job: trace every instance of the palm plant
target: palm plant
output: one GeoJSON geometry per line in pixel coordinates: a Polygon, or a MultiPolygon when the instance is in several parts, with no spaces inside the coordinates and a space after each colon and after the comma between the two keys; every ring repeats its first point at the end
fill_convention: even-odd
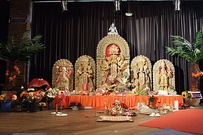
{"type": "Polygon", "coordinates": [[[187,60],[189,62],[197,62],[201,60],[202,58],[203,60],[203,46],[202,42],[203,44],[202,37],[202,31],[198,31],[196,35],[195,43],[191,43],[187,40],[184,38],[180,36],[171,36],[173,40],[173,44],[177,47],[176,48],[168,47],[167,45],[166,50],[166,52],[170,54],[171,56],[178,55],[178,56],[183,58],[187,60]]]}
{"type": "Polygon", "coordinates": [[[0,60],[7,62],[6,78],[6,80],[7,86],[6,84],[7,89],[12,89],[14,86],[16,76],[20,74],[20,69],[16,66],[16,62],[19,61],[28,61],[32,56],[33,55],[39,52],[45,48],[44,46],[40,41],[42,37],[41,35],[38,35],[32,38],[29,37],[29,31],[25,31],[27,32],[24,32],[21,39],[19,43],[17,45],[14,41],[14,37],[8,38],[7,43],[0,43],[0,60]]]}
{"type": "Polygon", "coordinates": [[[173,44],[176,46],[175,48],[167,46],[166,48],[166,52],[170,54],[172,56],[176,55],[183,58],[187,61],[191,63],[190,71],[191,73],[190,84],[191,90],[198,90],[198,86],[200,78],[203,74],[203,72],[201,72],[199,68],[199,64],[198,62],[203,59],[203,47],[202,32],[201,30],[196,33],[195,43],[190,43],[189,41],[184,38],[180,36],[171,36],[173,40],[173,44]]]}
{"type": "Polygon", "coordinates": [[[14,37],[9,38],[7,42],[8,43],[0,43],[0,60],[7,61],[5,62],[12,63],[18,61],[26,61],[30,59],[32,55],[37,53],[46,47],[44,47],[44,46],[40,41],[42,37],[41,35],[38,35],[34,37],[31,39],[29,37],[29,31],[25,31],[27,32],[24,32],[19,44],[15,44],[14,39],[14,37]]]}

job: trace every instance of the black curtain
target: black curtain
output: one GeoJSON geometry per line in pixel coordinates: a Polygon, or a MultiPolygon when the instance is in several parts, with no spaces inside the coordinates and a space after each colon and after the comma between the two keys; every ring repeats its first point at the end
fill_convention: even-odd
{"type": "Polygon", "coordinates": [[[121,11],[114,12],[114,2],[90,2],[86,3],[78,2],[68,3],[68,11],[63,13],[61,3],[33,3],[32,26],[32,36],[40,34],[43,35],[43,41],[46,47],[44,51],[38,54],[31,60],[30,75],[30,79],[37,78],[43,78],[51,84],[53,63],[60,59],[68,59],[74,64],[78,57],[82,55],[89,55],[96,60],[96,49],[100,40],[107,35],[110,25],[114,22],[120,35],[129,43],[131,61],[136,55],[144,55],[150,59],[153,65],[157,60],[164,59],[168,59],[175,65],[175,71],[176,89],[179,94],[184,90],[189,89],[189,79],[188,72],[189,64],[184,59],[170,56],[166,53],[165,46],[173,46],[171,42],[171,35],[179,35],[184,37],[190,41],[193,42],[197,31],[203,29],[203,10],[201,9],[203,6],[203,2],[181,2],[181,11],[174,11],[174,5],[172,1],[164,2],[137,2],[121,2],[121,11]],[[125,12],[129,10],[134,15],[130,17],[125,16],[125,12]]]}
{"type": "MultiPolygon", "coordinates": [[[[7,42],[8,32],[8,28],[9,12],[9,1],[5,0],[0,0],[0,43],[5,43],[7,42]]],[[[6,71],[6,62],[0,60],[0,84],[3,84],[5,83],[5,72],[3,71],[6,71]]],[[[3,87],[0,85],[0,91],[3,90],[3,87]]]]}

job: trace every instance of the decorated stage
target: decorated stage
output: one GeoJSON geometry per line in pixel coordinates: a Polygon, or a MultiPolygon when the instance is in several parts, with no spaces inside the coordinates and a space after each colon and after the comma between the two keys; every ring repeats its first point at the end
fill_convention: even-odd
{"type": "MultiPolygon", "coordinates": [[[[87,96],[73,95],[71,96],[66,96],[65,103],[65,107],[69,107],[70,103],[73,102],[77,102],[81,104],[82,106],[87,107],[97,108],[104,109],[105,107],[112,108],[113,104],[116,101],[114,100],[119,100],[122,105],[123,103],[123,107],[128,108],[133,108],[135,109],[138,103],[145,103],[147,106],[149,103],[149,96],[147,95],[140,96],[136,95],[117,96],[87,96]]],[[[174,101],[178,100],[179,106],[183,105],[183,99],[181,95],[177,95],[173,96],[169,95],[170,96],[162,96],[158,95],[154,97],[156,98],[156,99],[154,103],[153,102],[154,107],[161,106],[165,104],[169,106],[174,106],[174,101]]]]}

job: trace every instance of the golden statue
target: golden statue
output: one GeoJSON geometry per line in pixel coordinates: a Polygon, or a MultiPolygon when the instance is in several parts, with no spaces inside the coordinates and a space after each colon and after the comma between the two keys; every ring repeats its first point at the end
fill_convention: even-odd
{"type": "Polygon", "coordinates": [[[63,91],[69,92],[73,90],[73,77],[72,75],[73,71],[73,67],[71,62],[66,59],[61,59],[57,61],[56,61],[53,67],[52,72],[52,86],[53,88],[57,88],[63,91]]]}
{"type": "Polygon", "coordinates": [[[174,66],[170,61],[165,59],[162,59],[158,61],[154,64],[153,69],[153,85],[154,91],[162,90],[168,92],[170,92],[170,90],[174,90],[175,88],[175,70],[174,66]]]}
{"type": "Polygon", "coordinates": [[[93,59],[90,56],[84,55],[80,57],[79,57],[77,61],[76,60],[75,69],[76,70],[75,77],[75,89],[77,94],[85,95],[89,95],[89,94],[94,92],[95,88],[95,63],[93,59]]]}
{"type": "MultiPolygon", "coordinates": [[[[131,65],[132,74],[133,74],[131,79],[132,87],[132,88],[134,92],[138,92],[139,95],[139,91],[141,95],[141,91],[148,90],[152,88],[151,69],[152,67],[150,60],[146,56],[141,55],[137,56],[132,60],[131,65]]],[[[147,91],[142,94],[146,94],[148,93],[147,91]]]]}
{"type": "Polygon", "coordinates": [[[129,63],[130,56],[129,53],[129,48],[127,42],[117,33],[115,34],[109,34],[100,41],[97,47],[97,89],[101,89],[106,91],[106,92],[110,91],[117,92],[121,91],[126,90],[128,89],[130,76],[129,63]]]}

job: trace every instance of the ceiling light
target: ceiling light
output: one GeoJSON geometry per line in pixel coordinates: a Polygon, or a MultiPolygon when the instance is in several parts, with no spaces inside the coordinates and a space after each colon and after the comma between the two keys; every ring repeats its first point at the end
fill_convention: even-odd
{"type": "Polygon", "coordinates": [[[131,13],[130,3],[131,2],[127,1],[127,10],[125,14],[125,16],[128,16],[129,17],[133,15],[132,11],[131,13]]]}
{"type": "Polygon", "coordinates": [[[126,16],[132,16],[134,14],[130,12],[126,12],[125,15],[126,16]]]}
{"type": "Polygon", "coordinates": [[[61,0],[62,8],[62,12],[67,11],[67,9],[68,1],[64,0],[61,0]]]}
{"type": "Polygon", "coordinates": [[[175,11],[180,11],[180,5],[181,1],[180,0],[176,0],[174,1],[175,7],[175,11]]]}
{"type": "Polygon", "coordinates": [[[115,11],[120,11],[120,0],[116,0],[114,1],[115,3],[115,11]]]}

